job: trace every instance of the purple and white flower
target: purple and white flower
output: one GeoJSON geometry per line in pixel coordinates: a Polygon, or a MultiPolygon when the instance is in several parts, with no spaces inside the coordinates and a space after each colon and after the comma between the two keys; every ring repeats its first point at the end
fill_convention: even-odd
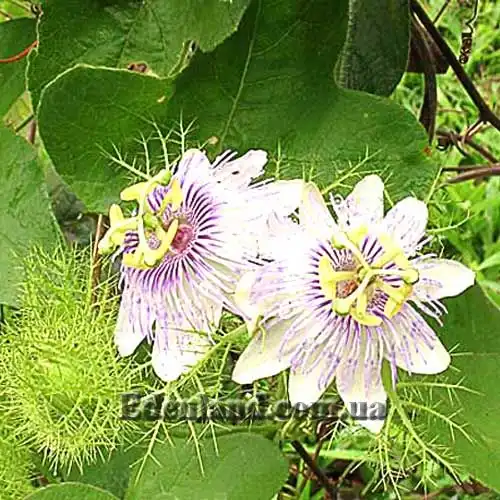
{"type": "MultiPolygon", "coordinates": [[[[388,360],[392,370],[392,384],[396,382],[397,366],[411,373],[434,374],[444,371],[450,364],[450,355],[420,313],[425,313],[439,321],[446,309],[439,299],[460,294],[474,283],[474,273],[462,264],[430,255],[417,255],[424,244],[428,213],[425,203],[409,196],[399,202],[384,216],[382,179],[373,174],[363,179],[346,199],[332,202],[337,218],[333,219],[319,191],[312,183],[307,185],[299,212],[299,223],[290,228],[290,220],[281,238],[281,255],[263,267],[244,276],[239,285],[237,298],[247,317],[248,323],[256,332],[235,366],[233,380],[245,384],[290,368],[288,393],[292,405],[306,407],[316,402],[335,378],[339,394],[349,409],[357,407],[353,403],[386,404],[386,397],[381,374],[383,359],[388,360]]],[[[378,432],[384,421],[367,419],[359,422],[374,432],[378,432]]]]}
{"type": "Polygon", "coordinates": [[[110,228],[100,244],[101,253],[110,252],[118,246],[123,257],[121,272],[123,292],[114,340],[122,357],[131,355],[145,338],[153,343],[152,364],[157,375],[165,381],[175,380],[205,355],[211,343],[210,333],[219,323],[222,307],[238,313],[233,297],[236,284],[242,274],[258,267],[259,240],[265,233],[271,212],[287,215],[295,209],[300,201],[303,185],[302,181],[289,181],[250,183],[262,174],[267,158],[265,151],[250,151],[239,159],[231,152],[223,153],[211,164],[205,154],[198,150],[189,150],[183,156],[172,174],[164,169],[155,177],[125,189],[121,194],[123,200],[136,201],[138,207],[132,217],[125,218],[117,204],[110,208],[110,228]]]}

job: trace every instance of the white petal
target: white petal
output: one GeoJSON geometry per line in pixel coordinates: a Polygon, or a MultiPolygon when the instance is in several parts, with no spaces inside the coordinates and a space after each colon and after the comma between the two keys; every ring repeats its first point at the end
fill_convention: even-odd
{"type": "MultiPolygon", "coordinates": [[[[335,372],[332,373],[330,378],[321,384],[321,375],[328,370],[329,359],[325,355],[324,359],[319,362],[309,371],[296,371],[292,370],[290,371],[288,392],[290,401],[292,406],[296,406],[301,409],[311,406],[319,400],[334,378],[335,372]]],[[[321,356],[321,349],[317,354],[321,356]]]]}
{"type": "Polygon", "coordinates": [[[332,204],[338,216],[340,225],[345,228],[354,228],[364,224],[369,226],[382,222],[384,211],[383,198],[384,186],[383,182],[379,176],[375,175],[370,175],[359,181],[344,202],[337,204],[332,196],[332,204]]]}
{"type": "Polygon", "coordinates": [[[397,366],[411,373],[424,374],[437,374],[442,372],[448,368],[451,360],[448,352],[432,329],[426,322],[419,313],[414,310],[410,305],[406,304],[398,314],[392,319],[393,331],[391,332],[394,337],[395,345],[395,359],[397,366]]]}
{"type": "Polygon", "coordinates": [[[411,255],[415,253],[418,244],[424,236],[427,223],[428,213],[427,207],[424,202],[411,197],[408,197],[397,203],[386,215],[382,223],[382,230],[393,238],[395,242],[400,245],[407,255],[411,255]]]}
{"type": "Polygon", "coordinates": [[[271,260],[276,260],[282,258],[285,252],[291,248],[295,248],[297,243],[305,239],[303,227],[298,224],[288,217],[279,216],[275,213],[272,213],[269,218],[265,227],[258,236],[258,254],[260,258],[271,260]]]}
{"type": "Polygon", "coordinates": [[[299,216],[300,222],[308,231],[319,239],[329,239],[338,228],[330,212],[327,207],[323,197],[317,186],[311,182],[306,184],[303,193],[301,204],[299,208],[299,216]]]}
{"type": "Polygon", "coordinates": [[[196,149],[188,149],[183,155],[176,168],[176,176],[181,177],[179,178],[189,177],[190,181],[198,179],[201,177],[206,177],[210,171],[210,163],[205,153],[196,149]]]}
{"type": "Polygon", "coordinates": [[[264,333],[260,331],[252,338],[247,348],[243,351],[236,364],[232,375],[232,379],[239,384],[248,384],[258,379],[268,377],[276,374],[286,369],[290,366],[290,358],[293,352],[294,347],[298,344],[300,335],[295,335],[290,343],[280,352],[283,337],[294,320],[291,319],[282,321],[270,328],[264,333]]]}
{"type": "Polygon", "coordinates": [[[383,425],[386,412],[386,404],[387,396],[382,383],[379,361],[380,357],[378,339],[374,339],[371,344],[371,357],[366,361],[367,339],[365,333],[362,333],[361,347],[357,359],[351,361],[348,348],[337,370],[337,389],[349,412],[358,423],[373,432],[378,433],[383,425]],[[370,365],[370,360],[375,361],[374,365],[370,365]]]}
{"type": "Polygon", "coordinates": [[[251,190],[249,193],[254,200],[259,204],[259,212],[265,213],[267,219],[272,212],[282,217],[288,216],[298,208],[301,202],[305,187],[305,183],[301,180],[285,180],[272,182],[251,190]]]}
{"type": "Polygon", "coordinates": [[[133,302],[130,290],[125,290],[123,294],[114,335],[115,342],[120,356],[124,357],[133,354],[138,346],[151,331],[154,317],[150,311],[148,305],[140,299],[133,302]]]}
{"type": "Polygon", "coordinates": [[[241,277],[236,287],[234,295],[234,302],[244,317],[247,324],[247,330],[251,335],[255,331],[258,318],[261,313],[259,305],[251,300],[251,291],[258,274],[256,271],[249,271],[241,277]]]}
{"type": "Polygon", "coordinates": [[[412,263],[413,267],[419,271],[419,280],[414,287],[414,293],[419,299],[424,301],[440,299],[446,297],[452,297],[460,294],[465,290],[473,285],[475,280],[475,274],[472,270],[460,263],[452,260],[428,258],[430,259],[420,259],[412,263]]]}
{"type": "Polygon", "coordinates": [[[214,160],[213,167],[213,174],[217,182],[228,184],[233,189],[239,190],[248,186],[252,180],[260,176],[264,173],[264,167],[267,162],[267,153],[262,150],[250,150],[244,155],[233,160],[229,158],[234,156],[228,150],[214,160]],[[230,159],[228,162],[226,158],[230,159]]]}
{"type": "Polygon", "coordinates": [[[157,325],[152,354],[152,366],[157,376],[165,382],[176,380],[181,375],[189,371],[191,367],[201,360],[208,350],[210,346],[209,340],[202,332],[194,331],[185,323],[177,324],[169,324],[160,321],[157,325]]]}

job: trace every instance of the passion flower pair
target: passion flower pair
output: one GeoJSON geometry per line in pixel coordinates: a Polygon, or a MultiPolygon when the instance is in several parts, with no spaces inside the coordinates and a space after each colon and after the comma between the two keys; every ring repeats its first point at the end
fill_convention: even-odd
{"type": "MultiPolygon", "coordinates": [[[[166,170],[147,181],[134,185],[120,193],[123,200],[136,200],[138,207],[133,217],[125,218],[117,205],[110,207],[110,228],[100,244],[102,253],[119,247],[123,255],[122,280],[124,286],[115,339],[120,355],[129,356],[144,339],[153,343],[152,362],[156,374],[165,381],[176,379],[203,357],[211,343],[210,330],[218,325],[223,307],[246,319],[252,339],[236,364],[232,379],[243,385],[290,368],[289,395],[292,405],[312,406],[336,377],[338,392],[345,402],[385,403],[386,397],[381,378],[382,360],[389,360],[395,382],[397,366],[413,373],[439,373],[448,367],[451,357],[418,311],[439,319],[445,309],[438,299],[459,294],[474,283],[474,273],[457,262],[425,256],[415,256],[424,242],[428,208],[414,197],[401,200],[384,217],[382,180],[372,174],[361,181],[344,201],[332,204],[337,216],[335,222],[315,184],[300,181],[252,182],[262,174],[267,158],[264,151],[251,151],[239,159],[227,151],[211,164],[204,153],[193,149],[184,154],[173,174],[166,170]],[[288,216],[297,210],[294,222],[288,216]]],[[[384,422],[365,419],[362,423],[375,432],[384,422]]]]}

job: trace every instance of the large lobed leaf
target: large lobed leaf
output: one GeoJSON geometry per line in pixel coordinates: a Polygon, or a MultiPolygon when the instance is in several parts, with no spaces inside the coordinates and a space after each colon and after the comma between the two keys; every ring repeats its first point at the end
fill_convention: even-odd
{"type": "MultiPolygon", "coordinates": [[[[383,172],[391,198],[398,199],[410,193],[425,196],[437,170],[423,154],[426,144],[424,132],[411,114],[386,99],[340,88],[333,80],[333,69],[344,44],[348,12],[347,0],[315,0],[308,2],[282,1],[273,2],[255,1],[246,13],[237,33],[209,54],[198,54],[177,82],[177,91],[172,100],[170,115],[174,121],[182,113],[185,120],[197,119],[196,137],[202,144],[212,137],[212,143],[217,140],[217,151],[228,147],[243,150],[257,147],[275,151],[279,148],[285,156],[281,175],[285,177],[299,177],[311,171],[321,186],[326,187],[334,181],[339,182],[338,175],[364,159],[368,155],[374,155],[359,172],[383,172]]],[[[356,179],[353,175],[343,185],[352,186],[356,179]]]]}
{"type": "Polygon", "coordinates": [[[406,69],[409,51],[410,33],[410,25],[409,4],[408,0],[349,0],[349,22],[346,40],[342,53],[337,64],[337,80],[341,86],[380,95],[390,95],[401,79],[406,69]]]}
{"type": "Polygon", "coordinates": [[[172,90],[169,82],[148,76],[96,68],[76,68],[61,75],[46,88],[39,111],[40,129],[47,150],[58,172],[91,210],[104,210],[116,197],[123,184],[124,173],[109,164],[102,152],[115,145],[130,158],[138,149],[134,146],[141,133],[146,137],[152,128],[148,120],[155,119],[165,129],[179,122],[181,115],[185,123],[196,120],[195,132],[189,139],[200,144],[217,144],[206,148],[214,154],[224,148],[234,148],[243,152],[251,148],[264,148],[274,156],[279,147],[283,155],[279,175],[287,179],[310,174],[324,188],[333,184],[348,189],[359,179],[359,173],[380,172],[385,178],[389,196],[395,201],[409,194],[426,196],[438,170],[423,153],[426,143],[425,133],[412,115],[391,101],[364,93],[342,89],[334,83],[333,68],[344,43],[347,18],[347,1],[314,0],[310,2],[256,2],[248,9],[237,33],[209,54],[198,54],[177,80],[175,95],[167,102],[172,90]],[[356,169],[350,168],[366,159],[367,154],[371,159],[356,169]]]}
{"type": "MultiPolygon", "coordinates": [[[[0,23],[0,59],[7,59],[18,54],[31,45],[36,38],[35,21],[34,19],[23,18],[0,23]]],[[[26,87],[25,78],[26,67],[27,61],[25,57],[20,60],[6,64],[0,64],[0,118],[4,116],[16,100],[24,91],[26,87]]]]}
{"type": "Polygon", "coordinates": [[[204,51],[212,50],[236,29],[249,0],[151,0],[147,2],[132,0],[50,0],[43,3],[44,13],[39,24],[39,49],[32,57],[29,70],[29,85],[34,105],[38,103],[42,89],[59,74],[78,63],[126,69],[130,63],[146,63],[149,69],[160,76],[167,76],[182,68],[185,58],[189,56],[190,41],[194,41],[204,51]]]}
{"type": "Polygon", "coordinates": [[[36,159],[35,151],[22,139],[9,130],[0,126],[0,150],[2,154],[2,195],[0,199],[0,303],[16,305],[18,292],[17,288],[22,278],[22,258],[33,245],[49,247],[55,243],[57,236],[55,224],[45,186],[43,173],[36,159]]]}
{"type": "Polygon", "coordinates": [[[90,485],[75,483],[63,483],[61,484],[56,484],[43,488],[38,489],[37,491],[27,497],[26,500],[118,500],[118,497],[116,497],[110,493],[90,485]]]}
{"type": "Polygon", "coordinates": [[[138,141],[142,135],[147,136],[153,131],[152,121],[157,120],[166,113],[166,104],[172,91],[169,81],[127,71],[78,66],[54,80],[45,90],[38,115],[40,133],[46,148],[57,170],[90,211],[105,211],[111,203],[118,201],[120,190],[129,183],[130,173],[110,160],[110,156],[115,154],[115,146],[123,155],[134,156],[143,150],[138,141]]]}
{"type": "Polygon", "coordinates": [[[237,433],[238,434],[217,437],[217,451],[211,439],[204,439],[197,443],[200,448],[200,456],[194,443],[185,444],[184,440],[174,439],[174,445],[157,443],[152,451],[154,459],[148,459],[142,471],[139,463],[136,469],[137,476],[132,478],[125,500],[141,500],[146,498],[158,500],[193,499],[215,500],[225,498],[233,500],[264,499],[272,498],[279,490],[288,477],[288,465],[276,446],[270,441],[258,435],[237,433]],[[200,461],[205,471],[200,470],[200,461]]]}

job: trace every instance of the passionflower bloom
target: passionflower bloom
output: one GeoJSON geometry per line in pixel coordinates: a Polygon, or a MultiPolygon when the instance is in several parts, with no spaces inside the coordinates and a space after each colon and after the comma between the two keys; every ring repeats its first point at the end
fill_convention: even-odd
{"type": "MultiPolygon", "coordinates": [[[[425,231],[428,214],[425,203],[411,197],[403,199],[384,216],[383,199],[384,184],[378,176],[372,175],[360,181],[345,200],[333,198],[332,202],[337,218],[333,219],[318,190],[313,184],[308,184],[299,211],[299,223],[285,231],[281,241],[281,256],[261,269],[245,275],[239,284],[237,297],[255,334],[235,366],[233,378],[238,383],[249,383],[290,368],[288,391],[291,405],[308,407],[318,400],[335,378],[339,394],[351,412],[362,402],[369,408],[387,403],[381,375],[382,361],[388,360],[392,369],[392,383],[396,382],[397,366],[411,373],[434,374],[444,371],[450,363],[450,355],[420,313],[425,313],[439,321],[446,308],[438,301],[442,298],[458,295],[474,283],[474,273],[460,263],[418,253],[425,242],[425,231]]],[[[359,422],[376,433],[383,426],[383,420],[368,419],[359,422]]]]}
{"type": "Polygon", "coordinates": [[[260,176],[267,161],[265,151],[250,151],[239,159],[231,151],[223,154],[211,164],[204,153],[198,150],[189,150],[182,157],[172,174],[167,168],[150,179],[127,188],[121,194],[122,200],[136,202],[137,206],[131,217],[126,218],[117,204],[110,207],[110,228],[100,243],[100,253],[110,253],[118,247],[122,257],[121,275],[123,292],[115,336],[115,341],[121,356],[131,355],[144,338],[153,343],[152,364],[157,376],[166,381],[176,379],[203,356],[210,345],[210,331],[218,324],[223,306],[238,313],[233,297],[235,285],[242,274],[256,267],[259,238],[266,230],[267,221],[271,213],[288,214],[298,206],[303,186],[301,181],[262,182],[251,185],[252,180],[260,176]]]}

